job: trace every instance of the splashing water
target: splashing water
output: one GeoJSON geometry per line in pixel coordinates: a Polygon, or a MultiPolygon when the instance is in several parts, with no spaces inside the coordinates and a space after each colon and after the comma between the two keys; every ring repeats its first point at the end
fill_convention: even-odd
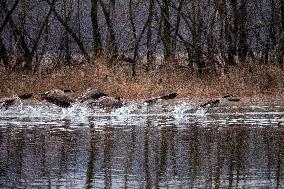
{"type": "Polygon", "coordinates": [[[180,103],[182,104],[176,104],[178,105],[174,106],[173,115],[176,120],[180,120],[183,121],[186,117],[184,115],[187,111],[192,109],[191,105],[185,102],[180,103]]]}
{"type": "Polygon", "coordinates": [[[13,123],[17,125],[28,121],[35,123],[44,122],[44,123],[57,122],[61,124],[61,120],[69,120],[71,126],[76,126],[85,125],[91,122],[97,125],[131,125],[135,124],[138,125],[143,124],[150,120],[151,122],[159,124],[161,123],[165,123],[181,125],[196,122],[206,125],[211,124],[236,124],[243,123],[265,125],[272,124],[278,124],[283,125],[283,106],[278,105],[269,107],[269,105],[261,106],[219,107],[213,108],[207,113],[207,109],[201,108],[196,105],[199,103],[191,103],[182,101],[174,105],[158,103],[153,105],[143,104],[135,102],[131,102],[121,108],[111,109],[90,108],[87,104],[81,103],[75,103],[72,107],[65,109],[53,105],[40,102],[35,102],[27,104],[26,102],[17,102],[17,105],[9,107],[8,110],[0,109],[0,124],[3,125],[13,123]]]}
{"type": "Polygon", "coordinates": [[[195,113],[196,117],[197,116],[203,117],[207,115],[206,113],[208,112],[208,108],[206,108],[198,107],[198,108],[195,113]]]}

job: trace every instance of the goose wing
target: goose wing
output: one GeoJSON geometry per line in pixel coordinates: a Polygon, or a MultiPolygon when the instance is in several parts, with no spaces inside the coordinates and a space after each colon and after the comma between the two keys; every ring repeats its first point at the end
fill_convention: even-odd
{"type": "Polygon", "coordinates": [[[42,94],[41,97],[42,100],[46,100],[48,102],[56,105],[63,108],[67,108],[71,106],[73,102],[73,100],[66,95],[65,94],[63,91],[58,90],[54,90],[54,91],[47,92],[42,94]]]}
{"type": "Polygon", "coordinates": [[[13,97],[9,98],[5,98],[0,100],[1,106],[0,104],[0,109],[4,108],[6,111],[8,108],[8,107],[12,106],[15,102],[17,98],[18,97],[13,97]]]}
{"type": "Polygon", "coordinates": [[[102,97],[92,102],[91,103],[92,106],[96,106],[100,108],[118,108],[122,107],[124,103],[121,99],[122,98],[116,97],[118,98],[113,97],[109,97],[105,96],[107,97],[102,97]]]}
{"type": "Polygon", "coordinates": [[[51,103],[63,108],[67,108],[71,106],[72,102],[72,101],[69,97],[65,96],[47,96],[49,97],[44,97],[43,99],[50,103],[51,103]]]}
{"type": "Polygon", "coordinates": [[[168,100],[173,99],[177,97],[177,93],[175,91],[174,93],[170,93],[166,95],[157,97],[155,97],[145,100],[144,103],[152,104],[153,103],[157,102],[159,100],[168,100]]]}
{"type": "Polygon", "coordinates": [[[82,96],[77,99],[81,102],[85,102],[87,100],[96,100],[102,97],[107,96],[108,96],[108,95],[98,89],[88,89],[82,96]]]}

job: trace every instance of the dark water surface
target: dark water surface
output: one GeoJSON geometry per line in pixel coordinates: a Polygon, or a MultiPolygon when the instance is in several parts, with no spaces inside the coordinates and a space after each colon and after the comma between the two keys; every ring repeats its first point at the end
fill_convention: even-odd
{"type": "Polygon", "coordinates": [[[259,106],[240,108],[233,108],[229,110],[225,107],[218,108],[206,114],[193,114],[191,109],[184,109],[187,105],[183,104],[178,107],[167,107],[162,112],[155,114],[155,110],[151,113],[132,114],[124,109],[116,114],[93,114],[81,109],[77,112],[65,112],[61,110],[52,111],[47,109],[29,108],[16,112],[0,113],[0,188],[284,188],[284,114],[282,106],[259,106]]]}

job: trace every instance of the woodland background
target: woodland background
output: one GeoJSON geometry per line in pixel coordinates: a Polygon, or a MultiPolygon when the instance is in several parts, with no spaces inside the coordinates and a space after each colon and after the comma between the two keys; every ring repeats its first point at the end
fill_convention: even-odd
{"type": "Polygon", "coordinates": [[[275,93],[282,94],[284,86],[283,66],[284,48],[284,0],[128,0],[0,0],[0,79],[2,87],[0,93],[5,95],[29,89],[37,91],[57,87],[73,87],[82,89],[96,85],[112,93],[119,93],[131,97],[155,94],[170,90],[178,90],[185,96],[189,95],[206,94],[210,95],[229,92],[248,94],[265,93],[275,93]]]}

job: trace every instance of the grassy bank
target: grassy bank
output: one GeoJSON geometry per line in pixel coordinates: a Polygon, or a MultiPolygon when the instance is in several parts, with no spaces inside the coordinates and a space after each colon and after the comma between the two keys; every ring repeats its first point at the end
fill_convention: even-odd
{"type": "Polygon", "coordinates": [[[132,78],[130,65],[122,63],[111,67],[106,66],[103,60],[99,60],[96,65],[84,65],[64,66],[48,74],[28,74],[20,71],[7,73],[3,70],[0,74],[0,97],[9,96],[17,94],[24,93],[28,91],[34,93],[36,98],[40,93],[57,88],[61,89],[66,88],[72,88],[79,91],[78,96],[82,92],[91,87],[98,88],[113,96],[120,96],[127,99],[138,99],[165,94],[176,90],[179,94],[179,98],[190,97],[188,98],[213,97],[228,94],[232,94],[240,96],[271,95],[284,97],[284,75],[281,69],[274,65],[256,65],[248,68],[243,65],[230,67],[225,74],[221,69],[213,73],[208,73],[202,77],[198,76],[196,70],[188,67],[171,64],[167,66],[157,68],[147,72],[143,66],[138,67],[138,76],[134,79],[132,78]]]}

